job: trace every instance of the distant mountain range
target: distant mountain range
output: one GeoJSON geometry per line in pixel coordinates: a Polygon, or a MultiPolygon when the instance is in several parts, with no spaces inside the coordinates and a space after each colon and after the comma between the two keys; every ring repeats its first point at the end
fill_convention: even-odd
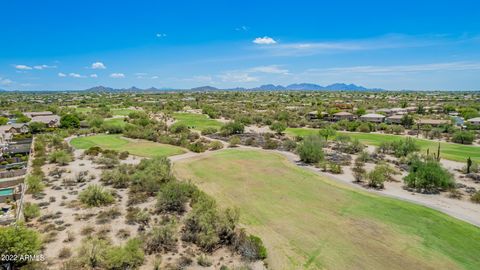
{"type": "Polygon", "coordinates": [[[148,91],[146,92],[165,91],[185,90],[196,91],[217,91],[221,90],[232,91],[241,91],[245,90],[256,91],[284,91],[288,90],[299,91],[318,91],[322,90],[337,91],[383,91],[383,89],[377,88],[368,88],[352,84],[337,83],[325,86],[309,83],[300,83],[296,84],[291,84],[286,86],[269,84],[258,86],[260,87],[248,88],[243,88],[241,87],[224,89],[218,88],[211,86],[202,86],[189,89],[158,88],[153,87],[146,89],[141,89],[134,86],[129,88],[115,89],[110,87],[100,86],[92,87],[83,91],[94,92],[111,92],[116,91],[129,92],[148,91]]]}

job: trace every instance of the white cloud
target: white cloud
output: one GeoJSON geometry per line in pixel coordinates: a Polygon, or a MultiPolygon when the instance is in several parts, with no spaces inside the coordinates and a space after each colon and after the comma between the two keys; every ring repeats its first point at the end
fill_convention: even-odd
{"type": "Polygon", "coordinates": [[[106,65],[105,67],[104,63],[100,62],[94,62],[93,64],[92,62],[91,68],[94,69],[106,69],[106,65]]]}
{"type": "Polygon", "coordinates": [[[160,77],[158,76],[154,75],[156,76],[152,76],[151,79],[158,79],[160,77]]]}
{"type": "Polygon", "coordinates": [[[253,40],[253,43],[257,44],[266,45],[276,44],[278,42],[273,39],[273,38],[266,36],[262,37],[258,37],[253,40]]]}
{"type": "Polygon", "coordinates": [[[90,78],[98,78],[98,75],[96,74],[90,74],[90,76],[89,74],[90,78]]]}
{"type": "Polygon", "coordinates": [[[77,73],[69,73],[69,76],[75,78],[85,78],[86,76],[81,75],[77,73]]]}
{"type": "Polygon", "coordinates": [[[159,38],[165,37],[168,36],[164,33],[156,33],[156,37],[159,38]]]}
{"type": "Polygon", "coordinates": [[[459,71],[476,70],[480,70],[480,62],[471,62],[461,61],[459,62],[453,62],[433,63],[423,64],[401,65],[379,66],[360,66],[340,67],[317,69],[310,69],[306,71],[309,73],[330,73],[365,74],[376,74],[399,73],[427,72],[444,71],[459,71]]]}
{"type": "Polygon", "coordinates": [[[33,69],[40,70],[52,68],[57,68],[57,66],[41,65],[36,65],[32,67],[35,68],[33,69]]]}
{"type": "Polygon", "coordinates": [[[4,78],[0,77],[0,85],[6,86],[9,85],[13,84],[13,81],[7,78],[4,78]]]}
{"type": "Polygon", "coordinates": [[[32,67],[28,66],[29,65],[25,65],[19,64],[21,65],[15,65],[14,67],[19,70],[32,70],[32,67]]]}
{"type": "Polygon", "coordinates": [[[113,73],[109,75],[111,76],[109,77],[114,78],[125,78],[125,75],[122,73],[113,73]]]}
{"type": "Polygon", "coordinates": [[[67,77],[67,74],[60,72],[56,75],[58,75],[58,77],[67,77]]]}
{"type": "Polygon", "coordinates": [[[222,81],[227,82],[245,83],[250,82],[254,82],[259,81],[259,78],[252,76],[250,76],[250,74],[246,72],[227,72],[218,76],[222,81]]]}
{"type": "Polygon", "coordinates": [[[279,74],[289,75],[289,70],[279,67],[281,66],[275,65],[270,65],[266,66],[260,66],[251,68],[245,71],[255,73],[260,73],[279,74]]]}
{"type": "Polygon", "coordinates": [[[243,25],[234,29],[237,31],[248,31],[249,29],[247,26],[243,25]]]}

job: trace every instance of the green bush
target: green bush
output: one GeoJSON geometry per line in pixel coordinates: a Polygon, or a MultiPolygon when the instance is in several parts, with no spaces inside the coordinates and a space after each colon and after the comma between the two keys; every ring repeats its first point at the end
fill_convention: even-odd
{"type": "Polygon", "coordinates": [[[68,163],[72,161],[72,156],[71,154],[64,150],[59,150],[52,152],[49,156],[49,162],[54,163],[56,163],[63,166],[68,164],[68,163]]]}
{"type": "Polygon", "coordinates": [[[218,132],[218,129],[214,127],[208,127],[203,129],[202,128],[201,133],[202,135],[206,135],[213,134],[218,132]]]}
{"type": "Polygon", "coordinates": [[[33,203],[28,202],[24,204],[24,216],[26,221],[29,221],[39,216],[40,214],[40,209],[38,205],[33,203]]]}
{"type": "Polygon", "coordinates": [[[472,144],[475,138],[475,134],[473,132],[469,131],[458,131],[453,134],[452,139],[453,142],[463,144],[472,144]]]}
{"type": "Polygon", "coordinates": [[[161,212],[172,212],[183,213],[185,210],[185,206],[189,198],[195,189],[191,184],[182,182],[175,181],[171,181],[162,186],[157,196],[157,209],[161,212]]]}
{"type": "Polygon", "coordinates": [[[42,191],[44,191],[43,190],[45,186],[42,181],[43,180],[41,176],[30,174],[32,175],[28,175],[25,179],[25,182],[27,186],[27,192],[31,194],[36,194],[42,191]]]}
{"type": "Polygon", "coordinates": [[[218,141],[214,140],[216,141],[211,141],[209,145],[209,149],[212,150],[218,150],[223,148],[223,143],[219,141],[218,141]]]}
{"type": "Polygon", "coordinates": [[[165,225],[157,226],[153,228],[142,236],[142,240],[144,244],[144,249],[147,254],[152,254],[171,251],[175,250],[177,240],[175,235],[176,231],[176,227],[175,223],[171,222],[165,225]]]}
{"type": "Polygon", "coordinates": [[[470,199],[471,199],[471,201],[475,203],[479,203],[480,205],[480,191],[478,191],[476,192],[472,195],[470,199]]]}
{"type": "MultiPolygon", "coordinates": [[[[35,231],[27,228],[20,224],[21,225],[0,226],[0,254],[3,258],[3,255],[37,255],[40,251],[41,246],[41,242],[39,234],[35,231]]],[[[21,260],[17,260],[12,262],[14,266],[19,266],[28,262],[21,260]]]]}
{"type": "Polygon", "coordinates": [[[116,246],[107,248],[105,259],[105,263],[106,269],[119,269],[136,269],[142,265],[144,261],[144,254],[141,248],[141,240],[135,238],[128,240],[124,246],[116,246]]]}
{"type": "Polygon", "coordinates": [[[428,160],[424,161],[420,160],[414,160],[410,166],[409,173],[404,179],[404,181],[408,187],[416,189],[423,192],[435,192],[439,190],[445,190],[449,188],[453,188],[455,184],[453,177],[445,168],[443,168],[439,162],[432,160],[428,160]]]}
{"type": "Polygon", "coordinates": [[[111,192],[106,190],[102,187],[98,185],[89,185],[88,187],[79,194],[79,200],[84,204],[90,207],[96,207],[108,205],[114,202],[114,197],[111,192]]]}
{"type": "Polygon", "coordinates": [[[317,163],[322,160],[323,160],[324,156],[324,153],[322,148],[324,144],[324,143],[321,137],[317,135],[306,136],[305,139],[297,146],[297,151],[300,157],[301,161],[308,163],[317,163]]]}
{"type": "Polygon", "coordinates": [[[222,135],[227,136],[235,134],[242,134],[244,131],[244,124],[240,122],[236,121],[232,121],[234,122],[230,122],[221,127],[221,131],[222,135]]]}

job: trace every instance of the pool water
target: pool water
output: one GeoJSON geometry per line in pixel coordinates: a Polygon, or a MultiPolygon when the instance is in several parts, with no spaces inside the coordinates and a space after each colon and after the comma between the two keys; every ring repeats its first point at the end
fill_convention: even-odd
{"type": "Polygon", "coordinates": [[[11,195],[14,193],[14,189],[12,188],[8,188],[4,189],[0,189],[0,196],[4,196],[11,195]]]}

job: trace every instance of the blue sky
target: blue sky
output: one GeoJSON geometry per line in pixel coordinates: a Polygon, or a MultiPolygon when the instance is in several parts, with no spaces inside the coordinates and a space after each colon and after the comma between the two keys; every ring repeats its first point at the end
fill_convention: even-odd
{"type": "Polygon", "coordinates": [[[480,2],[475,0],[437,1],[424,0],[420,1],[266,1],[235,0],[211,1],[109,1],[105,0],[59,1],[50,0],[34,1],[0,1],[0,88],[12,90],[49,90],[82,89],[97,85],[116,87],[163,87],[186,88],[204,85],[220,87],[251,87],[269,83],[284,84],[306,82],[324,85],[339,82],[389,89],[450,90],[480,90],[480,2]]]}

